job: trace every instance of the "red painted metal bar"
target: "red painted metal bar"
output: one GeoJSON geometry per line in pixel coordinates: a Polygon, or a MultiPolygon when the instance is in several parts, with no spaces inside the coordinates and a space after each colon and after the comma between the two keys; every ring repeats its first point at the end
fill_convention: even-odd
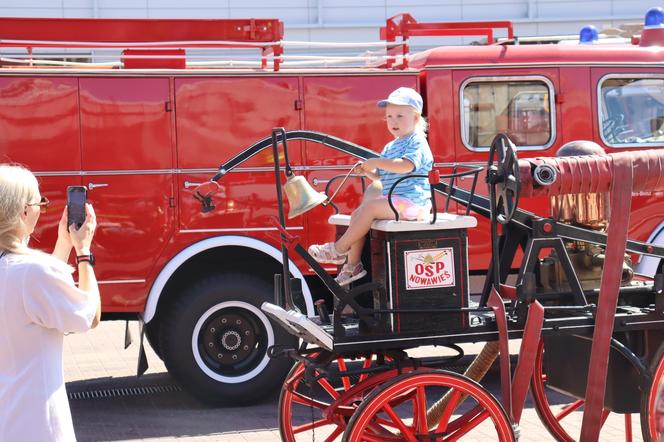
{"type": "Polygon", "coordinates": [[[525,403],[526,397],[535,366],[535,361],[538,353],[541,334],[544,318],[544,308],[537,300],[529,305],[528,314],[520,348],[519,355],[512,382],[512,410],[514,417],[514,422],[519,423],[525,403]]]}
{"type": "Polygon", "coordinates": [[[609,353],[621,280],[621,270],[623,265],[631,205],[632,183],[638,180],[631,155],[622,155],[613,159],[613,183],[611,191],[611,208],[612,214],[609,223],[605,262],[600,284],[600,290],[588,372],[588,377],[580,441],[585,442],[598,441],[604,402],[609,353]]]}
{"type": "MultiPolygon", "coordinates": [[[[407,56],[409,52],[408,37],[439,36],[486,36],[488,45],[493,43],[493,29],[506,29],[509,40],[514,37],[512,21],[453,22],[442,22],[418,23],[410,14],[404,13],[386,19],[386,26],[380,28],[380,38],[389,43],[396,42],[397,37],[401,37],[401,44],[387,49],[388,56],[399,56],[403,57],[401,64],[396,67],[403,69],[408,67],[407,56]]],[[[396,59],[389,57],[385,64],[387,68],[395,67],[396,59]]]]}
{"type": "Polygon", "coordinates": [[[483,36],[487,38],[487,42],[493,42],[493,30],[490,28],[459,28],[457,29],[445,29],[425,30],[427,29],[413,30],[409,31],[409,37],[418,36],[483,36]]]}
{"type": "Polygon", "coordinates": [[[277,19],[135,19],[43,18],[2,17],[0,21],[0,40],[23,40],[51,42],[103,42],[107,43],[189,41],[222,41],[270,43],[283,39],[284,30],[283,23],[277,19]]]}
{"type": "Polygon", "coordinates": [[[515,421],[512,409],[511,371],[510,366],[510,360],[508,338],[508,331],[505,307],[501,295],[492,287],[487,304],[494,312],[499,333],[499,357],[500,365],[502,402],[511,422],[515,421]]]}
{"type": "Polygon", "coordinates": [[[215,20],[195,19],[98,19],[76,18],[15,18],[5,17],[0,19],[0,47],[24,47],[30,55],[34,48],[42,47],[61,48],[119,48],[124,50],[122,59],[125,68],[172,68],[183,69],[187,66],[184,48],[255,48],[261,50],[261,68],[267,69],[268,56],[273,55],[274,71],[279,70],[283,48],[281,44],[284,32],[283,23],[277,19],[219,19],[215,20]]]}
{"type": "MultiPolygon", "coordinates": [[[[508,39],[512,39],[514,35],[513,29],[513,25],[511,21],[490,21],[468,22],[441,22],[419,23],[409,14],[405,13],[388,18],[385,27],[381,27],[380,32],[380,37],[388,42],[393,41],[398,37],[406,39],[412,36],[435,36],[444,35],[448,36],[461,35],[485,35],[486,30],[499,29],[507,29],[508,39]]],[[[488,42],[493,44],[492,37],[488,42]]]]}

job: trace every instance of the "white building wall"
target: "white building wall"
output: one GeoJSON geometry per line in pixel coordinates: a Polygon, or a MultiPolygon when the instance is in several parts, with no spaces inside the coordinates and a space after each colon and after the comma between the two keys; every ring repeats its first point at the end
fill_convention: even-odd
{"type": "MultiPolygon", "coordinates": [[[[642,22],[645,12],[650,8],[664,4],[651,0],[389,0],[0,0],[0,16],[136,18],[280,18],[285,24],[286,40],[323,41],[379,41],[378,28],[384,25],[386,18],[404,12],[409,12],[419,21],[461,21],[509,19],[513,21],[517,36],[576,34],[584,24],[593,24],[599,28],[618,26],[623,23],[642,22]]],[[[424,41],[415,39],[411,45],[414,50],[439,43],[460,43],[462,39],[428,39],[424,41]]]]}

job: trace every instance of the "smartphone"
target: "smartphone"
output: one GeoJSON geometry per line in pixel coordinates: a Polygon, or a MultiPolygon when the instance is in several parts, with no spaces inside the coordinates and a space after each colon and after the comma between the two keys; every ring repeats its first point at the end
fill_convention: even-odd
{"type": "Polygon", "coordinates": [[[69,186],[67,189],[67,209],[68,225],[75,224],[78,229],[85,221],[86,215],[85,206],[87,199],[87,195],[86,188],[82,186],[69,186]]]}

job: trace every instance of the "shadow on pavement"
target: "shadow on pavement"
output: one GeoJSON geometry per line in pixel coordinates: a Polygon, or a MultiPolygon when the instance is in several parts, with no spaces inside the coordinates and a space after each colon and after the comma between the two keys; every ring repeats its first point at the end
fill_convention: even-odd
{"type": "Polygon", "coordinates": [[[67,383],[67,390],[70,397],[70,406],[78,442],[105,440],[119,440],[167,437],[171,438],[201,436],[216,434],[273,430],[277,427],[277,416],[278,392],[268,395],[262,403],[243,407],[228,406],[215,408],[198,401],[177,387],[174,381],[168,374],[162,373],[140,377],[107,377],[67,383]],[[82,396],[87,398],[75,399],[82,396]]]}
{"type": "MultiPolygon", "coordinates": [[[[104,440],[114,441],[135,439],[197,437],[238,433],[268,431],[278,435],[278,424],[277,420],[279,391],[274,392],[266,396],[264,401],[254,405],[239,407],[232,406],[212,407],[197,400],[182,390],[166,372],[135,377],[106,377],[66,383],[77,438],[80,442],[104,440]]],[[[499,373],[494,367],[482,382],[496,397],[500,398],[500,386],[499,373]]],[[[549,398],[553,403],[566,402],[563,396],[555,395],[549,398]]],[[[528,395],[525,408],[533,408],[532,400],[528,395]]]]}

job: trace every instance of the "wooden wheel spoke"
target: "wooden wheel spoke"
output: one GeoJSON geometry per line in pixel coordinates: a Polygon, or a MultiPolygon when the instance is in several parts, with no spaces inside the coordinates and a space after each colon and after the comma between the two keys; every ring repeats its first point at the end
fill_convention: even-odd
{"type": "Polygon", "coordinates": [[[456,431],[463,425],[467,422],[470,422],[485,409],[479,404],[474,407],[465,413],[458,417],[448,424],[448,426],[446,430],[448,433],[452,433],[456,431]]]}
{"type": "Polygon", "coordinates": [[[392,421],[401,432],[402,435],[408,440],[412,442],[417,442],[417,439],[411,428],[407,426],[394,410],[388,403],[383,406],[383,411],[389,416],[392,421]]]}
{"type": "Polygon", "coordinates": [[[380,425],[384,427],[388,427],[398,429],[400,428],[391,420],[386,419],[382,418],[375,418],[374,421],[375,423],[380,425]]]}
{"type": "Polygon", "coordinates": [[[565,417],[579,408],[584,404],[584,400],[578,400],[568,405],[563,408],[559,413],[555,415],[556,421],[560,421],[565,417]]]}
{"type": "Polygon", "coordinates": [[[426,394],[424,386],[421,385],[417,387],[417,392],[414,403],[415,408],[414,413],[414,426],[419,434],[426,434],[428,431],[426,416],[427,409],[426,398],[426,394]]]}
{"type": "Polygon", "coordinates": [[[298,392],[292,392],[293,398],[293,402],[301,405],[314,407],[323,410],[329,407],[329,404],[314,399],[304,395],[298,392]]]}
{"type": "Polygon", "coordinates": [[[390,400],[389,404],[393,407],[403,404],[403,403],[413,399],[413,397],[416,393],[416,389],[411,389],[401,394],[396,396],[390,400]]]}
{"type": "Polygon", "coordinates": [[[454,390],[447,405],[442,414],[438,424],[436,428],[436,433],[442,433],[446,431],[449,423],[449,420],[457,407],[458,406],[462,396],[462,392],[459,390],[454,390]]]}
{"type": "Polygon", "coordinates": [[[361,441],[374,442],[385,442],[385,439],[382,438],[378,436],[374,436],[365,434],[363,434],[360,439],[361,441]]]}
{"type": "Polygon", "coordinates": [[[469,432],[487,418],[489,417],[488,411],[483,409],[482,412],[477,415],[470,420],[465,423],[465,425],[459,427],[458,430],[451,434],[449,438],[443,439],[447,442],[452,442],[460,439],[461,437],[469,432]]]}
{"type": "Polygon", "coordinates": [[[330,383],[327,379],[323,378],[322,378],[318,380],[318,384],[334,399],[338,399],[340,395],[330,383]]]}
{"type": "MultiPolygon", "coordinates": [[[[369,357],[365,357],[362,367],[363,369],[367,369],[371,366],[372,362],[372,356],[367,356],[369,357]]],[[[358,384],[359,383],[360,383],[367,379],[369,375],[369,373],[364,373],[360,375],[358,384]]]]}
{"type": "MultiPolygon", "coordinates": [[[[351,388],[350,377],[341,375],[342,384],[343,384],[344,391],[348,391],[351,388]]],[[[347,371],[347,367],[344,359],[342,358],[338,358],[337,361],[340,373],[346,372],[347,371]]]]}
{"type": "Polygon", "coordinates": [[[295,434],[321,427],[326,425],[335,424],[331,420],[327,419],[322,419],[312,422],[307,422],[307,423],[293,428],[293,433],[295,434]]]}
{"type": "Polygon", "coordinates": [[[338,436],[342,434],[345,429],[344,427],[340,426],[338,426],[325,440],[325,442],[331,442],[335,440],[338,436]]]}
{"type": "Polygon", "coordinates": [[[367,427],[370,434],[379,436],[384,439],[387,439],[395,436],[395,434],[385,427],[394,427],[391,422],[387,425],[383,425],[379,423],[375,418],[367,427]]]}

